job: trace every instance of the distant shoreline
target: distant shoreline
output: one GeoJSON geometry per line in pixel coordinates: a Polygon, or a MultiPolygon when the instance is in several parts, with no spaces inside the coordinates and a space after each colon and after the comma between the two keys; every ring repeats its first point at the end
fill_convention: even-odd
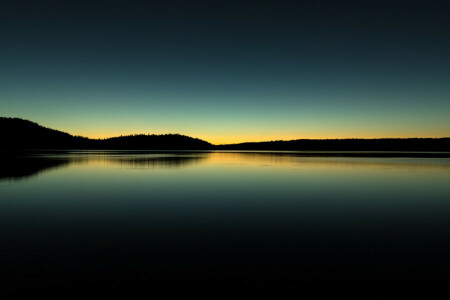
{"type": "Polygon", "coordinates": [[[416,151],[305,151],[283,150],[222,150],[218,149],[202,150],[177,150],[163,149],[159,150],[125,149],[59,149],[0,149],[0,154],[4,156],[28,156],[57,154],[115,154],[121,155],[146,154],[175,154],[179,155],[186,154],[213,153],[232,153],[254,155],[274,155],[278,156],[313,157],[322,157],[373,158],[450,158],[450,152],[416,151]]]}
{"type": "Polygon", "coordinates": [[[284,141],[251,142],[235,144],[215,145],[200,139],[178,134],[150,135],[143,134],[115,137],[104,139],[90,139],[85,137],[75,136],[57,130],[44,127],[30,121],[17,118],[10,118],[0,117],[0,129],[2,133],[0,140],[0,151],[9,152],[38,149],[57,150],[69,150],[73,149],[88,150],[163,150],[171,149],[169,151],[187,150],[268,151],[303,151],[304,156],[312,155],[317,156],[318,152],[324,152],[321,156],[349,156],[344,152],[352,152],[350,156],[392,156],[394,151],[396,156],[410,156],[415,151],[414,157],[421,157],[441,155],[447,157],[445,153],[450,152],[450,137],[434,138],[388,138],[366,139],[303,139],[284,141]],[[381,154],[381,152],[389,152],[389,154],[381,154]]]}

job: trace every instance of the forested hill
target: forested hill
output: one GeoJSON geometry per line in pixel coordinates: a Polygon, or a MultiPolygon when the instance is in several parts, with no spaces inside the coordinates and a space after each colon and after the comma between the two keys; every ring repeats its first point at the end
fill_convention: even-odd
{"type": "Polygon", "coordinates": [[[67,133],[41,126],[38,124],[30,121],[17,118],[8,118],[0,117],[0,149],[19,149],[42,148],[68,148],[72,146],[77,138],[67,133]]]}
{"type": "Polygon", "coordinates": [[[105,139],[89,139],[84,137],[74,136],[67,133],[41,126],[38,124],[30,121],[17,118],[8,118],[0,117],[0,149],[8,149],[12,150],[17,149],[127,149],[131,150],[136,149],[154,150],[158,149],[177,150],[200,150],[211,149],[213,146],[209,143],[199,139],[177,134],[153,135],[133,135],[117,137],[105,139]]]}
{"type": "Polygon", "coordinates": [[[128,150],[132,149],[151,150],[203,150],[212,149],[213,145],[203,140],[178,134],[148,135],[140,134],[142,135],[133,135],[109,138],[102,140],[90,140],[90,148],[115,149],[119,149],[128,150]]]}
{"type": "Polygon", "coordinates": [[[427,151],[450,152],[450,138],[383,138],[379,139],[324,139],[320,140],[304,139],[285,141],[276,141],[234,144],[220,145],[216,146],[217,149],[228,150],[281,150],[304,151],[427,151]]]}
{"type": "Polygon", "coordinates": [[[450,152],[450,138],[397,138],[375,139],[333,139],[319,140],[303,139],[287,141],[279,141],[218,145],[213,145],[203,140],[178,134],[150,135],[145,134],[114,137],[106,139],[92,139],[71,135],[67,133],[44,127],[30,121],[17,118],[10,118],[0,117],[0,150],[35,149],[111,149],[134,150],[249,150],[278,150],[301,151],[427,151],[450,152]]]}

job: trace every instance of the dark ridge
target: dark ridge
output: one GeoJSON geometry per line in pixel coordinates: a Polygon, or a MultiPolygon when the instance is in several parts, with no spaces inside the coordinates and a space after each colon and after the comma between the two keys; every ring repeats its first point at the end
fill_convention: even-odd
{"type": "Polygon", "coordinates": [[[247,143],[220,145],[216,146],[216,149],[225,150],[280,150],[303,151],[408,151],[427,151],[446,152],[450,151],[450,138],[383,138],[379,139],[327,139],[319,140],[303,139],[287,141],[275,141],[247,143]]]}
{"type": "Polygon", "coordinates": [[[0,117],[0,150],[4,151],[34,149],[101,149],[134,150],[270,150],[275,151],[279,150],[290,151],[382,151],[415,152],[450,152],[450,138],[392,138],[370,139],[329,139],[319,140],[303,139],[287,141],[276,141],[219,145],[213,145],[203,140],[178,134],[152,135],[133,135],[116,137],[105,139],[93,139],[77,136],[73,136],[67,133],[44,127],[30,121],[17,118],[8,118],[0,117]]]}
{"type": "Polygon", "coordinates": [[[60,148],[67,148],[71,147],[77,138],[67,133],[41,126],[38,124],[30,121],[17,118],[8,118],[0,117],[0,137],[1,143],[0,149],[20,149],[45,148],[49,149],[60,148]]]}
{"type": "Polygon", "coordinates": [[[211,149],[212,145],[209,143],[200,139],[190,137],[178,134],[150,135],[142,135],[133,135],[109,138],[102,140],[91,140],[92,145],[96,146],[96,148],[111,149],[121,149],[125,150],[130,149],[140,149],[145,150],[149,149],[162,150],[166,149],[175,150],[194,150],[211,149]]]}
{"type": "Polygon", "coordinates": [[[213,146],[209,143],[199,139],[177,134],[155,135],[133,135],[117,137],[105,139],[93,139],[77,136],[73,136],[67,133],[41,126],[36,123],[30,121],[17,118],[8,118],[0,117],[0,130],[1,134],[0,139],[0,150],[6,151],[11,150],[38,149],[120,149],[124,150],[128,149],[157,150],[165,149],[176,150],[198,150],[211,149],[213,146]]]}

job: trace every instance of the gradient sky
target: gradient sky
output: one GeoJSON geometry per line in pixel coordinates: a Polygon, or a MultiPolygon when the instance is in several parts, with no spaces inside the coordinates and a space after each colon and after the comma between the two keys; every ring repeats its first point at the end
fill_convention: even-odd
{"type": "Polygon", "coordinates": [[[219,143],[305,138],[386,137],[435,137],[450,136],[450,22],[448,16],[450,5],[442,1],[254,1],[16,1],[4,1],[0,8],[0,116],[25,118],[49,127],[93,138],[135,133],[180,133],[219,143]]]}

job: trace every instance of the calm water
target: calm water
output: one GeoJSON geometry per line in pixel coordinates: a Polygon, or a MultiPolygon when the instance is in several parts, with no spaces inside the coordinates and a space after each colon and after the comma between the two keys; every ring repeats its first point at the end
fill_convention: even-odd
{"type": "Polygon", "coordinates": [[[1,236],[0,263],[2,272],[16,276],[42,276],[50,274],[128,272],[148,272],[159,269],[182,268],[189,270],[200,268],[303,268],[340,267],[450,268],[450,158],[397,158],[307,157],[286,153],[198,153],[69,152],[56,154],[41,154],[19,159],[5,159],[0,176],[0,232],[1,236]]]}

